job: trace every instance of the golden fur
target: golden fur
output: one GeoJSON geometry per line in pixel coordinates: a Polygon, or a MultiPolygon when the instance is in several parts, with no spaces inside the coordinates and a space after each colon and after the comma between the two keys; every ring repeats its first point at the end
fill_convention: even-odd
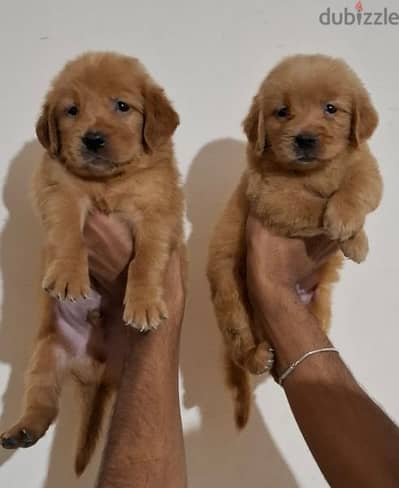
{"type": "MultiPolygon", "coordinates": [[[[236,423],[242,428],[247,422],[250,404],[250,392],[247,372],[259,374],[268,370],[267,366],[272,357],[267,340],[255,326],[251,316],[245,284],[245,234],[246,218],[249,212],[255,215],[269,228],[280,235],[306,237],[323,234],[339,241],[342,252],[349,258],[357,262],[364,261],[368,251],[367,237],[363,229],[366,215],[378,206],[382,193],[382,184],[376,160],[371,154],[366,142],[377,127],[378,117],[366,90],[356,75],[343,61],[320,55],[300,55],[286,58],[266,77],[253,101],[243,126],[248,139],[247,154],[248,167],[227,206],[215,230],[209,249],[208,276],[218,323],[226,344],[227,354],[228,384],[234,390],[236,407],[236,423]]],[[[331,286],[337,279],[343,255],[340,251],[324,265],[319,285],[309,307],[319,320],[322,328],[327,331],[330,323],[331,307],[331,286]]]]}
{"type": "MultiPolygon", "coordinates": [[[[34,200],[45,232],[45,251],[43,287],[49,294],[43,292],[43,316],[27,379],[25,406],[21,420],[2,437],[3,445],[10,448],[31,446],[44,434],[57,415],[59,391],[66,376],[70,373],[80,381],[86,406],[76,467],[77,472],[81,473],[89,460],[95,441],[106,399],[118,380],[118,374],[108,374],[107,354],[122,337],[104,340],[105,334],[95,313],[88,317],[89,337],[81,354],[66,340],[56,321],[56,303],[52,297],[74,301],[91,293],[87,251],[82,234],[86,217],[94,210],[117,215],[129,225],[135,240],[135,255],[129,265],[124,304],[124,321],[141,331],[155,330],[168,315],[163,296],[163,275],[171,252],[183,245],[182,219],[183,201],[171,138],[180,120],[161,88],[155,83],[136,59],[111,53],[88,53],[67,64],[52,84],[37,124],[37,135],[46,152],[34,178],[33,187],[34,200]],[[89,133],[101,134],[105,141],[93,150],[85,146],[83,138],[89,133]],[[90,343],[99,341],[100,345],[93,349],[90,343]]],[[[112,335],[120,336],[121,332],[112,331],[112,335]]]]}

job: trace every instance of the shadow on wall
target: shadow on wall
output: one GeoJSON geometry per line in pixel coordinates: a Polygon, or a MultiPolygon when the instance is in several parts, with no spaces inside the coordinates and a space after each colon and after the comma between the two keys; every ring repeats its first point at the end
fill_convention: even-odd
{"type": "MultiPolygon", "coordinates": [[[[226,139],[210,143],[201,150],[191,166],[186,185],[188,216],[193,225],[193,232],[189,241],[190,269],[189,294],[183,336],[181,362],[185,390],[184,403],[186,408],[199,407],[202,420],[201,429],[186,433],[186,441],[190,488],[217,487],[241,488],[245,483],[257,485],[266,484],[275,488],[295,488],[297,484],[270,436],[256,407],[253,408],[249,427],[241,434],[237,433],[233,424],[232,403],[224,385],[220,339],[214,319],[205,275],[206,255],[211,230],[227,198],[242,172],[244,157],[244,145],[238,141],[226,139]]],[[[0,425],[0,431],[5,430],[17,420],[23,393],[23,377],[37,325],[37,294],[40,264],[41,235],[29,199],[29,186],[33,170],[41,155],[40,146],[35,142],[28,142],[12,162],[5,185],[3,199],[9,213],[1,238],[1,264],[3,280],[3,305],[0,335],[0,361],[11,365],[11,374],[7,389],[3,397],[4,407],[0,425]]],[[[71,388],[67,388],[62,400],[61,414],[57,422],[49,459],[48,474],[42,488],[84,488],[94,485],[100,457],[101,445],[85,476],[78,481],[74,475],[73,467],[79,406],[71,388]]],[[[0,450],[0,466],[8,461],[14,451],[0,450]]]]}
{"type": "MultiPolygon", "coordinates": [[[[24,388],[23,377],[29,358],[38,323],[38,290],[40,274],[41,234],[31,203],[29,193],[32,174],[42,154],[41,146],[37,142],[33,141],[25,144],[11,163],[3,191],[3,202],[8,211],[8,217],[1,236],[1,265],[3,284],[3,295],[2,316],[0,332],[0,361],[9,365],[11,372],[6,391],[3,396],[3,410],[0,422],[0,432],[4,431],[16,422],[22,407],[21,403],[24,388]]],[[[80,419],[76,397],[70,388],[66,388],[62,401],[61,415],[56,425],[54,438],[49,457],[48,475],[42,488],[85,488],[94,484],[98,467],[100,449],[85,475],[78,481],[73,471],[73,462],[78,428],[70,428],[80,419]]],[[[4,465],[16,452],[3,450],[0,446],[0,465],[4,465]]]]}
{"type": "Polygon", "coordinates": [[[297,483],[272,439],[257,407],[253,406],[249,426],[239,434],[233,423],[232,400],[224,384],[221,338],[216,325],[210,300],[208,285],[205,275],[208,244],[213,227],[234,188],[237,184],[244,167],[245,155],[245,145],[237,140],[224,139],[211,142],[201,149],[192,163],[186,182],[186,191],[188,218],[194,227],[189,241],[190,277],[185,322],[183,329],[181,363],[184,387],[184,408],[199,408],[201,417],[201,428],[187,433],[185,437],[190,488],[216,487],[242,488],[245,484],[257,486],[271,486],[275,488],[297,488],[297,483]]]}
{"type": "MultiPolygon", "coordinates": [[[[38,314],[37,299],[37,281],[40,270],[40,232],[33,212],[29,194],[30,182],[35,164],[41,156],[42,152],[39,145],[35,142],[28,142],[22,149],[11,163],[3,191],[3,202],[8,212],[8,216],[1,235],[1,267],[3,287],[2,319],[0,333],[0,361],[10,365],[11,371],[7,389],[3,397],[3,409],[0,425],[1,432],[12,426],[17,420],[16,416],[21,412],[21,400],[23,393],[23,376],[28,361],[37,324],[36,318],[38,314]]],[[[16,451],[6,451],[0,448],[0,462],[2,466],[16,451]]]]}

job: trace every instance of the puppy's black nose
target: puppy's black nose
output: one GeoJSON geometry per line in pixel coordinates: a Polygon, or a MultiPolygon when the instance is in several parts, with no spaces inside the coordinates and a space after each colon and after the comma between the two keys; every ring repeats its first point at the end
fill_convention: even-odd
{"type": "Polygon", "coordinates": [[[310,133],[299,133],[295,138],[295,143],[298,148],[302,150],[307,151],[314,149],[317,146],[318,142],[318,136],[310,133]]]}
{"type": "Polygon", "coordinates": [[[89,151],[96,152],[100,149],[104,147],[106,142],[106,138],[102,133],[89,131],[82,137],[82,141],[85,146],[89,151]]]}

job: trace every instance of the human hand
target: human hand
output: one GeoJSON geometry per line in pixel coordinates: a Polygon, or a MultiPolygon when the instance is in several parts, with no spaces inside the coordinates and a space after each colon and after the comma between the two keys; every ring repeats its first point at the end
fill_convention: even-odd
{"type": "Polygon", "coordinates": [[[100,287],[104,290],[110,292],[118,285],[117,281],[123,281],[121,278],[122,273],[127,266],[134,252],[134,246],[132,232],[128,225],[121,220],[113,216],[108,216],[99,212],[95,212],[88,217],[84,230],[84,237],[87,248],[88,248],[90,273],[100,287]]]}
{"type": "MultiPolygon", "coordinates": [[[[126,277],[124,273],[134,253],[134,244],[131,231],[126,223],[115,217],[102,214],[98,212],[89,216],[84,231],[84,237],[88,248],[90,273],[95,279],[101,290],[110,293],[120,293],[123,299],[126,277]]],[[[168,267],[165,278],[165,294],[169,309],[172,303],[180,310],[174,314],[179,316],[182,312],[184,296],[182,258],[177,255],[172,255],[168,267]]]]}
{"type": "Polygon", "coordinates": [[[293,295],[297,294],[305,296],[313,291],[318,286],[320,268],[327,259],[338,250],[338,243],[329,240],[324,235],[306,239],[294,238],[287,238],[275,235],[265,228],[260,221],[253,216],[249,216],[247,222],[247,278],[248,288],[252,299],[256,301],[264,301],[270,299],[277,294],[293,295]]]}
{"type": "MultiPolygon", "coordinates": [[[[122,304],[126,280],[125,271],[134,253],[134,245],[132,232],[128,225],[116,217],[96,212],[88,216],[84,231],[84,239],[88,249],[90,273],[95,290],[92,290],[88,300],[78,299],[77,303],[61,302],[56,305],[58,309],[58,316],[63,318],[72,328],[87,323],[87,315],[90,310],[99,308],[102,301],[102,297],[107,296],[106,305],[111,308],[106,315],[114,321],[119,321],[122,313],[122,304]]],[[[179,257],[172,255],[165,277],[165,294],[169,313],[175,320],[181,320],[184,306],[184,292],[181,261],[179,257]]]]}

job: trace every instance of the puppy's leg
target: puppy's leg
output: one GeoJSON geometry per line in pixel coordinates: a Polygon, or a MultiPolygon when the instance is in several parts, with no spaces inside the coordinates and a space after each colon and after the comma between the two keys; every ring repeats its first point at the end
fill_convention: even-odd
{"type": "Polygon", "coordinates": [[[376,209],[380,202],[382,195],[382,182],[376,161],[369,151],[363,148],[357,152],[338,191],[329,200],[324,217],[324,227],[330,237],[334,240],[338,240],[342,243],[341,247],[345,255],[357,262],[361,262],[366,258],[368,250],[367,237],[363,230],[364,221],[368,213],[376,209]]]}
{"type": "Polygon", "coordinates": [[[257,375],[268,373],[273,365],[274,359],[274,355],[270,345],[265,340],[259,343],[255,342],[251,327],[251,323],[247,316],[244,320],[244,315],[241,315],[240,304],[226,301],[221,307],[216,297],[214,297],[214,304],[219,326],[223,334],[226,346],[229,351],[231,359],[239,366],[247,370],[252,374],[257,375]],[[228,316],[227,311],[229,309],[233,312],[233,316],[228,316]]]}
{"type": "Polygon", "coordinates": [[[230,201],[216,229],[210,245],[207,273],[211,288],[212,298],[219,327],[222,333],[231,358],[237,364],[254,374],[258,374],[268,371],[272,361],[273,356],[269,346],[266,342],[256,343],[251,327],[252,323],[248,313],[248,303],[245,285],[245,276],[240,274],[245,265],[245,230],[247,211],[247,205],[244,190],[245,181],[243,180],[230,201]]]}
{"type": "Polygon", "coordinates": [[[324,226],[332,239],[340,241],[340,246],[345,256],[354,261],[360,263],[366,259],[369,249],[367,236],[363,228],[365,217],[364,209],[361,208],[352,201],[345,197],[345,194],[337,193],[329,201],[324,218],[324,226]]]}
{"type": "Polygon", "coordinates": [[[46,252],[46,266],[42,285],[44,289],[54,296],[60,299],[68,298],[72,301],[82,296],[87,296],[90,291],[90,284],[88,270],[88,261],[87,250],[83,241],[82,230],[85,215],[87,211],[88,203],[77,197],[69,194],[56,186],[54,188],[42,185],[36,197],[36,202],[45,230],[46,252]]]}
{"type": "Polygon", "coordinates": [[[324,217],[324,227],[327,231],[331,239],[343,242],[351,238],[364,226],[365,214],[356,209],[353,203],[348,202],[341,193],[337,193],[329,200],[324,217]]]}
{"type": "Polygon", "coordinates": [[[339,252],[330,258],[322,267],[320,271],[319,282],[309,309],[318,320],[323,331],[328,332],[331,321],[331,296],[334,283],[338,281],[339,277],[339,271],[342,266],[343,260],[343,255],[339,252]]]}
{"type": "Polygon", "coordinates": [[[135,223],[135,257],[129,266],[127,283],[124,302],[124,322],[143,332],[156,329],[169,314],[163,296],[163,284],[164,274],[173,246],[173,235],[176,224],[171,217],[165,219],[146,217],[139,223],[135,223]]]}
{"type": "Polygon", "coordinates": [[[32,446],[43,436],[58,414],[59,395],[65,375],[67,371],[68,359],[67,353],[54,336],[50,335],[40,339],[36,346],[26,378],[25,404],[22,416],[16,425],[1,435],[1,442],[4,448],[13,449],[32,446]]]}

